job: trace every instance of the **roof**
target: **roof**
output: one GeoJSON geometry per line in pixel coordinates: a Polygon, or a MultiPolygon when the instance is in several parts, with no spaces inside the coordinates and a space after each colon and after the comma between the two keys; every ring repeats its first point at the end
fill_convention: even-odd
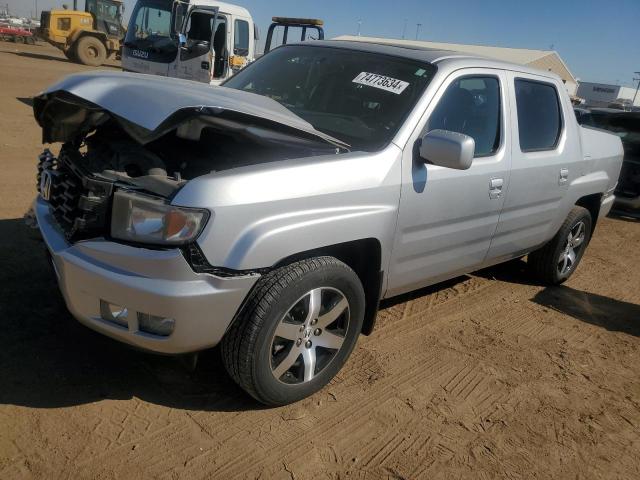
{"type": "Polygon", "coordinates": [[[214,7],[218,7],[220,12],[235,15],[243,16],[248,18],[252,18],[250,12],[245,8],[238,5],[222,2],[214,0],[191,0],[190,4],[195,7],[201,6],[214,7]]]}
{"type": "Polygon", "coordinates": [[[333,40],[298,42],[277,47],[284,48],[297,45],[308,47],[327,47],[340,48],[399,57],[421,62],[439,64],[447,62],[465,62],[465,66],[493,68],[499,68],[545,76],[551,78],[560,78],[555,73],[534,68],[523,65],[485,57],[447,50],[442,50],[418,46],[395,45],[388,43],[377,43],[373,41],[356,41],[333,39],[333,40]]]}
{"type": "Polygon", "coordinates": [[[535,50],[476,45],[448,43],[421,41],[405,40],[374,37],[361,37],[345,35],[334,38],[337,40],[366,41],[404,46],[424,47],[442,50],[448,50],[478,55],[488,57],[498,58],[505,61],[521,64],[526,64],[555,52],[548,50],[535,50]]]}
{"type": "Polygon", "coordinates": [[[562,78],[577,83],[577,81],[557,52],[552,50],[540,50],[502,47],[421,41],[395,39],[376,37],[367,37],[344,35],[334,39],[355,42],[367,42],[413,48],[428,48],[443,51],[453,51],[474,56],[494,58],[510,63],[535,66],[542,70],[546,67],[545,62],[539,62],[546,57],[560,65],[552,70],[562,78]]]}
{"type": "Polygon", "coordinates": [[[420,47],[409,47],[363,41],[349,41],[334,39],[332,40],[316,40],[312,42],[296,42],[295,45],[347,48],[352,50],[369,52],[400,57],[423,62],[432,63],[445,57],[456,56],[464,57],[469,55],[460,54],[456,52],[420,47]]]}

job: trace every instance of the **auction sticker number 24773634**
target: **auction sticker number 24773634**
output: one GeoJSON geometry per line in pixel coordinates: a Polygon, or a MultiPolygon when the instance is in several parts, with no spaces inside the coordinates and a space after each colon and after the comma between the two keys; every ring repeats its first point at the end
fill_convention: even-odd
{"type": "Polygon", "coordinates": [[[381,75],[367,72],[360,72],[352,81],[352,82],[388,91],[400,95],[410,84],[404,81],[381,75]]]}

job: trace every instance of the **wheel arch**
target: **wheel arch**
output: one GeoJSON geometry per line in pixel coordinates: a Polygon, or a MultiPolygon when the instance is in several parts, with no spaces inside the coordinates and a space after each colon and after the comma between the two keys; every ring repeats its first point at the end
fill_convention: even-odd
{"type": "Polygon", "coordinates": [[[592,235],[595,229],[599,215],[602,198],[602,194],[597,193],[595,194],[586,195],[580,198],[576,201],[575,205],[582,207],[588,210],[591,216],[592,221],[591,230],[592,235]]]}
{"type": "Polygon", "coordinates": [[[296,253],[281,259],[272,268],[278,268],[298,261],[320,256],[332,256],[346,264],[355,271],[362,283],[365,294],[365,316],[363,324],[362,333],[366,335],[371,334],[375,325],[383,283],[384,273],[381,266],[382,258],[382,251],[381,242],[376,238],[366,238],[357,240],[320,247],[296,253]]]}
{"type": "Polygon", "coordinates": [[[94,31],[82,30],[78,30],[74,35],[71,42],[71,46],[76,47],[78,42],[83,38],[89,36],[93,37],[101,41],[107,50],[107,43],[106,45],[107,38],[105,34],[100,32],[94,31]]]}

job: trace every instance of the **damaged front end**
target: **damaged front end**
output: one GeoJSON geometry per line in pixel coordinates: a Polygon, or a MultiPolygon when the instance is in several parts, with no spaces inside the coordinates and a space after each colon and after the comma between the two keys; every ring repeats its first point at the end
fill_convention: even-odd
{"type": "MultiPolygon", "coordinates": [[[[48,150],[40,156],[38,166],[38,190],[42,198],[49,202],[52,212],[69,241],[109,235],[109,224],[113,225],[114,195],[118,192],[148,197],[148,201],[168,204],[182,186],[191,179],[208,173],[260,163],[345,151],[349,146],[321,132],[273,100],[246,92],[219,87],[215,88],[186,81],[130,74],[98,72],[71,76],[34,99],[34,114],[43,130],[43,143],[63,143],[57,157],[48,150]]],[[[127,205],[134,205],[129,197],[127,205]]],[[[124,217],[123,209],[117,214],[124,217]]]]}
{"type": "Polygon", "coordinates": [[[114,188],[114,183],[107,181],[99,180],[89,173],[78,168],[78,164],[72,160],[73,153],[63,148],[58,159],[47,149],[40,155],[38,165],[37,185],[40,196],[50,204],[52,213],[69,241],[103,235],[106,228],[110,201],[114,188]]]}

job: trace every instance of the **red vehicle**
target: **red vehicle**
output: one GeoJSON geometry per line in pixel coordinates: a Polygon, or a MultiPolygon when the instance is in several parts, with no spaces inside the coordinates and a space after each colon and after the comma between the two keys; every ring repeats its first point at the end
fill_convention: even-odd
{"type": "Polygon", "coordinates": [[[0,40],[7,41],[12,41],[16,43],[22,43],[35,44],[35,39],[33,33],[29,31],[21,28],[17,28],[9,26],[0,26],[0,40]]]}

